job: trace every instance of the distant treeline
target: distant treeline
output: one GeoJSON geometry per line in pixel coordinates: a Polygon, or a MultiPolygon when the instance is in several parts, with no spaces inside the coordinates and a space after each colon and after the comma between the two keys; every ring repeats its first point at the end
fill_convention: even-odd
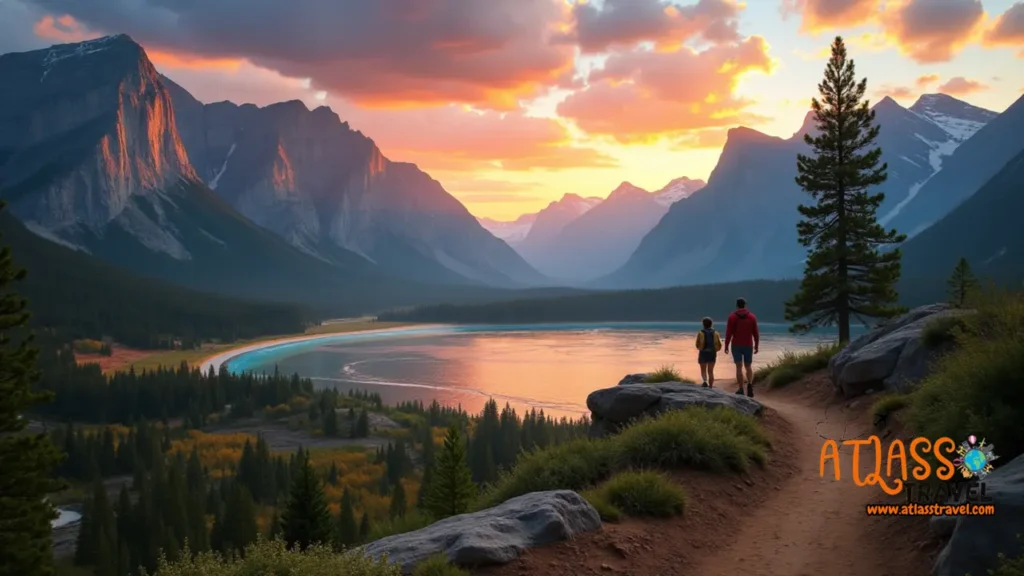
{"type": "Polygon", "coordinates": [[[246,301],[182,288],[160,281],[134,275],[85,254],[46,240],[30,232],[4,209],[0,214],[0,245],[11,246],[15,266],[28,270],[23,281],[18,283],[17,290],[29,300],[32,326],[58,329],[68,338],[98,338],[107,336],[123,344],[143,348],[165,347],[176,338],[183,341],[222,340],[228,341],[268,335],[302,332],[305,325],[313,320],[311,311],[300,305],[246,301]]]}
{"type": "MultiPolygon", "coordinates": [[[[384,313],[377,316],[380,321],[479,323],[507,324],[553,322],[611,322],[698,321],[704,316],[723,316],[734,309],[737,296],[747,298],[750,307],[763,322],[784,322],[785,303],[797,290],[798,280],[769,281],[757,280],[740,282],[655,289],[589,293],[582,295],[527,300],[523,299],[476,305],[445,304],[384,313]]],[[[909,307],[945,300],[945,280],[909,279],[900,283],[901,302],[909,307]]]]}

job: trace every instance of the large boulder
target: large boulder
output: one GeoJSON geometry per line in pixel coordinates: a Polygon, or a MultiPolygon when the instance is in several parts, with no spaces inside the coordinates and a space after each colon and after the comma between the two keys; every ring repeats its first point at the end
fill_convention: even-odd
{"type": "Polygon", "coordinates": [[[693,384],[670,382],[653,384],[623,384],[613,387],[594,391],[587,397],[587,406],[591,413],[592,426],[590,435],[598,437],[615,431],[628,422],[647,416],[653,416],[668,410],[677,410],[692,406],[699,406],[707,408],[723,406],[751,415],[759,415],[764,408],[761,403],[749,397],[723,391],[717,388],[704,388],[693,384]]]}
{"type": "Polygon", "coordinates": [[[367,544],[361,550],[368,555],[377,559],[386,554],[390,562],[400,565],[404,573],[409,574],[417,564],[436,553],[444,553],[452,564],[468,567],[507,563],[518,557],[524,550],[571,538],[579,534],[599,529],[602,523],[597,510],[576,492],[564,490],[531,493],[511,499],[493,508],[447,518],[416,531],[387,537],[367,544]]]}
{"type": "Polygon", "coordinates": [[[934,304],[917,308],[865,333],[852,341],[829,361],[828,367],[833,383],[844,395],[851,396],[862,394],[870,389],[884,389],[898,393],[906,392],[927,375],[940,351],[927,348],[920,339],[927,324],[938,318],[963,313],[944,304],[934,304]]]}
{"type": "Polygon", "coordinates": [[[990,497],[995,508],[995,516],[957,516],[951,538],[938,557],[933,568],[933,576],[962,576],[969,574],[981,576],[997,566],[999,553],[1011,558],[1024,554],[1024,454],[990,474],[985,480],[986,496],[990,497]]]}

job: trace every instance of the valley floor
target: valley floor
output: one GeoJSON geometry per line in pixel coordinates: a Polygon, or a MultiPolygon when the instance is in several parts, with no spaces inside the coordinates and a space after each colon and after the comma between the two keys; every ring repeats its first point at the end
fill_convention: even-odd
{"type": "MultiPolygon", "coordinates": [[[[926,519],[899,517],[874,518],[865,516],[865,504],[891,502],[878,487],[857,487],[850,476],[850,447],[842,448],[842,481],[819,476],[820,450],[825,439],[852,439],[885,434],[873,429],[868,411],[870,399],[840,402],[830,399],[831,386],[825,375],[819,372],[780,391],[762,391],[758,398],[770,409],[764,420],[774,442],[770,465],[745,477],[723,482],[720,474],[687,472],[677,478],[687,489],[687,511],[681,518],[659,521],[624,521],[558,545],[532,550],[512,564],[473,572],[490,575],[620,574],[638,576],[689,574],[701,576],[815,576],[828,573],[837,576],[928,576],[941,543],[928,532],[926,519]]],[[[861,452],[862,469],[875,460],[873,452],[861,452]]],[[[724,387],[731,390],[732,382],[723,382],[724,387]]]]}

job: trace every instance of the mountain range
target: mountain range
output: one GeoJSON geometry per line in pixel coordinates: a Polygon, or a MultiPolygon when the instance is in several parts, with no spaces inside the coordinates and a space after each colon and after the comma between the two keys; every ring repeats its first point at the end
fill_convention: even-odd
{"type": "MultiPolygon", "coordinates": [[[[593,283],[602,288],[647,288],[744,280],[800,277],[806,250],[797,242],[796,223],[799,217],[796,207],[811,200],[795,183],[797,154],[810,152],[802,137],[815,130],[810,113],[801,128],[789,139],[775,138],[744,127],[730,130],[720,158],[705,187],[685,201],[673,205],[621,268],[593,283]]],[[[877,190],[886,194],[878,213],[882,222],[908,234],[925,228],[973,193],[1024,146],[1024,139],[1012,136],[1024,130],[1024,105],[1020,100],[1000,115],[943,95],[924,95],[907,110],[890,98],[884,98],[872,107],[880,130],[878,141],[888,168],[888,180],[877,190]]]]}
{"type": "MultiPolygon", "coordinates": [[[[435,302],[475,302],[551,292],[523,288],[558,285],[597,288],[646,288],[800,276],[806,251],[796,239],[797,206],[811,200],[795,183],[797,154],[808,152],[803,136],[816,130],[811,114],[791,138],[777,138],[743,127],[732,129],[708,182],[681,177],[652,193],[624,181],[604,199],[568,193],[538,212],[507,223],[475,217],[439,183],[413,164],[388,160],[369,137],[353,129],[326,106],[311,110],[296,100],[263,107],[227,102],[203,103],[156,71],[142,47],[127,36],[119,35],[0,57],[0,196],[27,231],[70,249],[60,258],[76,268],[90,256],[130,273],[202,291],[261,301],[301,302],[338,315],[435,302]]],[[[1020,200],[1024,121],[1024,98],[998,114],[941,94],[923,95],[909,109],[886,97],[873,106],[889,178],[878,190],[887,195],[878,213],[885,224],[913,236],[904,246],[906,273],[939,277],[957,252],[971,255],[979,268],[1003,275],[1014,273],[1021,249],[1005,216],[1020,200]],[[983,222],[1004,222],[1002,232],[983,222]]]]}

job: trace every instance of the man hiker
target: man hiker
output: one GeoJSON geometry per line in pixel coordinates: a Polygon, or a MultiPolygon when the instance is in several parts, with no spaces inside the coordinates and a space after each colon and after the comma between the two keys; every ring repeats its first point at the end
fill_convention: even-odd
{"type": "Polygon", "coordinates": [[[744,394],[744,382],[746,382],[746,393],[747,397],[753,397],[753,379],[752,362],[753,354],[758,353],[759,341],[759,331],[755,315],[747,310],[745,298],[738,298],[736,302],[736,309],[728,318],[726,328],[724,350],[728,355],[731,344],[733,359],[736,365],[736,378],[738,386],[737,394],[744,394]],[[744,368],[746,377],[744,381],[744,368]]]}

